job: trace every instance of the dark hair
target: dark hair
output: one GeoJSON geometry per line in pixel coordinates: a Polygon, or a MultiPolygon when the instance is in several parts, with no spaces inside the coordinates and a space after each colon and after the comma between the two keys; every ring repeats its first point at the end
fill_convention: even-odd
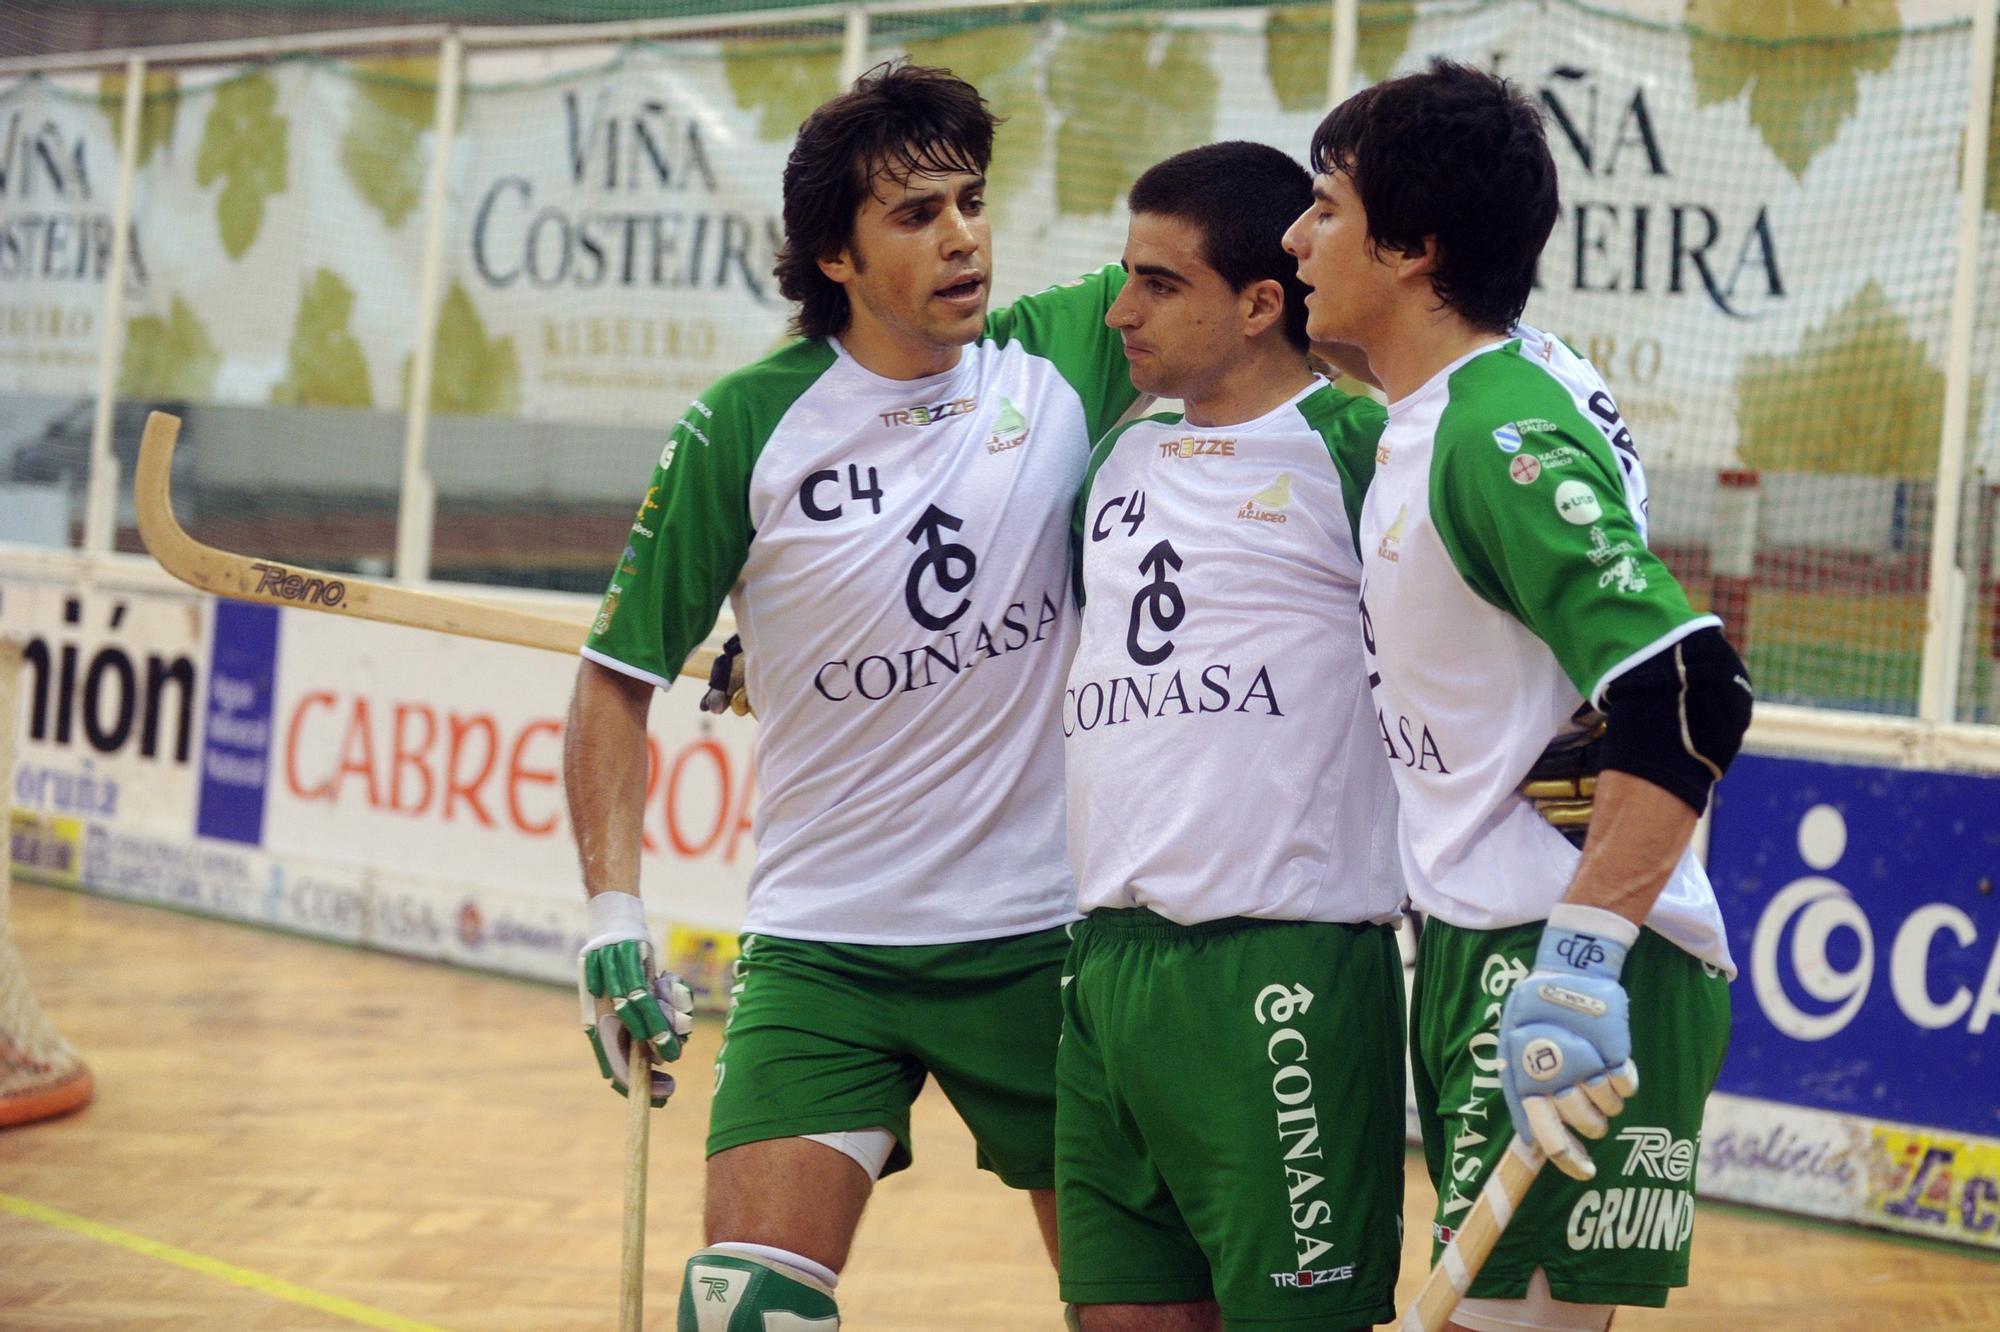
{"type": "Polygon", "coordinates": [[[1245,141],[1226,141],[1188,150],[1161,161],[1140,175],[1127,197],[1130,212],[1172,217],[1197,226],[1204,237],[1203,258],[1236,292],[1259,280],[1276,280],[1283,288],[1285,337],[1301,349],[1307,346],[1305,299],[1309,291],[1297,276],[1297,262],[1283,250],[1282,238],[1290,223],[1312,203],[1312,178],[1301,165],[1274,146],[1245,141]]]}
{"type": "Polygon", "coordinates": [[[1505,332],[1521,315],[1534,283],[1538,260],[1558,216],[1558,181],[1539,110],[1510,82],[1460,63],[1435,59],[1428,70],[1381,83],[1352,96],[1331,111],[1313,135],[1310,161],[1315,172],[1347,174],[1362,202],[1372,244],[1407,255],[1422,253],[1427,237],[1437,238],[1437,266],[1431,281],[1440,301],[1477,328],[1505,332]]]}
{"type": "Polygon", "coordinates": [[[850,245],[859,208],[880,174],[901,182],[912,176],[987,171],[997,121],[974,86],[943,69],[889,62],[869,70],[848,90],[823,103],[803,123],[783,170],[784,240],[773,269],[780,292],[799,306],[791,325],[803,337],[835,335],[846,326],[851,312],[845,289],[822,273],[817,264],[850,245]]]}

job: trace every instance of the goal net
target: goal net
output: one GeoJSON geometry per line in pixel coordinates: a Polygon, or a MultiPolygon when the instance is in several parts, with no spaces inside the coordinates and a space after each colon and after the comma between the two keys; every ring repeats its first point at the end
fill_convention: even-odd
{"type": "Polygon", "coordinates": [[[92,1076],[72,1046],[58,1034],[42,1012],[31,989],[11,932],[12,793],[15,743],[18,735],[21,654],[19,644],[0,638],[0,783],[0,801],[9,811],[9,855],[0,861],[0,1128],[67,1113],[88,1103],[93,1091],[92,1076]]]}

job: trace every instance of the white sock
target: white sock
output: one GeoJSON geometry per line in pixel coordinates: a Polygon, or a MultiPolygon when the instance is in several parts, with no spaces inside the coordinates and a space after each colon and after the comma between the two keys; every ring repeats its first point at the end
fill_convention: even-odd
{"type": "Polygon", "coordinates": [[[737,1253],[761,1259],[810,1277],[831,1291],[837,1284],[839,1275],[818,1262],[779,1248],[746,1242],[719,1242],[708,1246],[713,1251],[737,1253]]]}

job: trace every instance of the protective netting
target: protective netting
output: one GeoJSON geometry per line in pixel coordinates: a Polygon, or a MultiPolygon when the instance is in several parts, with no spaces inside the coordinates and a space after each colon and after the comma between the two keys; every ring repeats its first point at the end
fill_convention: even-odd
{"type": "Polygon", "coordinates": [[[1981,388],[1971,413],[1968,446],[1970,456],[1960,529],[1959,560],[1970,581],[1964,611],[1956,716],[1965,721],[2000,723],[2000,378],[1992,373],[2000,364],[2000,78],[1989,113],[1987,169],[1983,204],[1972,363],[1976,383],[1981,388]]]}
{"type": "MultiPolygon", "coordinates": [[[[1652,472],[1654,540],[1697,598],[1727,609],[1766,700],[1912,714],[1922,653],[1971,50],[1966,21],[1927,22],[1941,5],[1690,0],[1676,24],[1575,0],[1431,0],[1361,4],[1356,79],[1363,85],[1447,54],[1506,72],[1542,103],[1562,176],[1563,210],[1528,316],[1590,355],[1610,382],[1652,472]]],[[[743,14],[738,27],[639,44],[468,45],[445,207],[428,467],[438,493],[431,570],[443,577],[588,591],[600,586],[663,432],[701,386],[784,339],[787,310],[770,287],[781,168],[795,125],[840,82],[842,27],[739,5],[468,3],[397,12],[473,23],[743,14]]],[[[205,540],[309,563],[379,571],[392,553],[434,134],[434,63],[407,53],[395,61],[304,60],[156,73],[140,138],[134,273],[128,285],[117,448],[128,456],[146,405],[186,408],[182,515],[205,540]]],[[[1119,3],[872,16],[867,56],[943,63],[973,79],[1005,118],[992,171],[997,295],[1004,299],[1116,259],[1124,239],[1123,194],[1138,171],[1176,149],[1224,137],[1264,140],[1301,155],[1328,102],[1331,22],[1328,4],[1257,8],[1119,3]]],[[[0,317],[0,416],[52,421],[18,433],[0,501],[36,518],[36,541],[74,541],[101,281],[38,285],[0,317]],[[29,372],[14,350],[32,340],[42,369],[29,372]]],[[[1966,576],[1956,715],[2000,721],[1995,670],[2000,406],[2000,181],[1988,177],[1959,555],[1966,576]]],[[[115,175],[118,78],[89,75],[0,87],[0,116],[54,124],[91,168],[90,219],[104,216],[115,175]]],[[[385,6],[325,2],[289,10],[329,23],[382,20],[385,6]]],[[[148,7],[214,21],[220,6],[148,7]]]]}
{"type": "Polygon", "coordinates": [[[88,1102],[93,1090],[92,1076],[71,1045],[58,1034],[42,1012],[27,977],[11,931],[11,863],[34,840],[25,827],[16,835],[11,807],[19,709],[20,645],[0,638],[0,776],[7,796],[0,803],[9,809],[9,855],[0,861],[0,1128],[69,1112],[88,1102]]]}

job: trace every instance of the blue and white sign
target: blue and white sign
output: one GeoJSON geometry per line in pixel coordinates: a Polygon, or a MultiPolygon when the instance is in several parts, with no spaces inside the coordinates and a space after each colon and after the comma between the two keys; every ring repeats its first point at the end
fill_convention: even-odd
{"type": "Polygon", "coordinates": [[[1735,991],[1732,1043],[1718,1090],[1886,1120],[2000,1136],[2000,788],[2000,777],[1962,776],[1744,755],[1718,789],[1708,863],[1743,975],[1735,991]]]}
{"type": "Polygon", "coordinates": [[[196,830],[202,836],[258,846],[262,841],[270,751],[280,612],[274,607],[219,600],[214,605],[211,665],[196,830]]]}

